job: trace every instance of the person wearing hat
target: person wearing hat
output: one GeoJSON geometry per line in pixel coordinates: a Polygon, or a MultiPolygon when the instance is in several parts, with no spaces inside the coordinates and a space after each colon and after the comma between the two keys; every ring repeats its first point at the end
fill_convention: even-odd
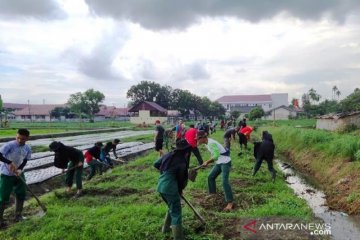
{"type": "Polygon", "coordinates": [[[27,161],[31,159],[31,150],[30,146],[25,143],[29,139],[30,133],[27,129],[18,129],[15,140],[10,141],[4,144],[0,149],[0,228],[5,228],[7,225],[4,220],[3,216],[6,206],[9,202],[12,191],[14,191],[15,195],[15,221],[19,221],[23,220],[22,212],[25,199],[26,195],[26,188],[25,177],[23,171],[27,161]]]}
{"type": "Polygon", "coordinates": [[[169,208],[164,219],[164,224],[162,228],[162,233],[172,231],[174,239],[179,240],[183,240],[184,236],[182,228],[181,197],[183,189],[186,188],[188,176],[188,157],[190,153],[190,146],[186,140],[183,139],[176,142],[176,148],[172,151],[164,155],[154,163],[154,167],[161,171],[157,186],[157,190],[169,208]]]}
{"type": "Polygon", "coordinates": [[[67,168],[65,180],[65,183],[67,187],[66,191],[70,193],[72,188],[74,177],[75,175],[75,179],[77,191],[75,196],[80,196],[82,192],[82,177],[84,157],[83,152],[73,147],[67,146],[60,142],[54,141],[49,145],[49,149],[55,153],[54,160],[54,166],[63,170],[67,168]]]}
{"type": "Polygon", "coordinates": [[[86,151],[84,156],[85,156],[86,163],[90,166],[90,173],[87,178],[87,180],[89,180],[95,175],[97,170],[99,170],[99,174],[102,175],[103,169],[102,165],[103,165],[100,158],[101,153],[101,149],[103,145],[102,142],[96,142],[94,146],[86,151]]]}
{"type": "Polygon", "coordinates": [[[207,149],[211,154],[211,158],[203,163],[203,166],[207,166],[211,163],[216,162],[208,176],[208,189],[210,194],[216,194],[216,179],[221,172],[222,178],[222,184],[225,195],[225,201],[227,204],[224,210],[228,211],[233,209],[233,195],[231,187],[229,181],[229,175],[231,167],[231,163],[230,152],[223,147],[220,143],[210,138],[208,138],[207,134],[203,131],[198,131],[198,145],[206,144],[207,149]]]}
{"type": "Polygon", "coordinates": [[[160,120],[156,120],[155,125],[156,125],[154,137],[155,146],[155,150],[158,152],[160,157],[163,155],[163,148],[164,136],[165,130],[162,125],[161,126],[160,120]]]}

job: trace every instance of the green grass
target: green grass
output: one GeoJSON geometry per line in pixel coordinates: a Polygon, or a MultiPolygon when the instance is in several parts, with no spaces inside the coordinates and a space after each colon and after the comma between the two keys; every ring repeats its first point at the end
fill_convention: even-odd
{"type": "MultiPolygon", "coordinates": [[[[39,129],[33,129],[29,128],[31,136],[32,135],[36,135],[54,133],[60,133],[67,132],[70,130],[68,129],[56,129],[50,128],[52,129],[47,128],[39,129]]],[[[1,129],[0,132],[0,137],[14,137],[15,139],[16,134],[18,130],[19,129],[1,129]]]]}
{"type": "Polygon", "coordinates": [[[303,149],[310,150],[323,153],[326,156],[331,158],[336,157],[348,158],[352,160],[357,160],[358,158],[357,153],[360,149],[360,140],[358,136],[344,133],[344,134],[322,130],[312,129],[305,129],[290,127],[289,126],[273,127],[269,126],[271,127],[265,128],[272,133],[275,141],[280,152],[286,151],[288,149],[294,149],[299,151],[303,149]]]}
{"type": "Polygon", "coordinates": [[[131,127],[135,126],[128,121],[116,121],[106,120],[108,121],[93,122],[95,123],[85,122],[18,122],[14,121],[10,122],[10,127],[13,128],[51,128],[72,129],[91,129],[104,128],[108,128],[117,127],[115,128],[124,127],[131,127]]]}
{"type": "Polygon", "coordinates": [[[31,135],[50,134],[71,132],[89,130],[95,130],[113,128],[122,128],[128,130],[149,130],[154,129],[154,126],[140,127],[127,121],[104,121],[100,122],[91,123],[87,122],[27,122],[10,122],[10,128],[0,128],[0,137],[15,137],[18,129],[21,128],[25,128],[29,129],[31,135]]]}
{"type": "MultiPolygon", "coordinates": [[[[28,220],[12,226],[4,231],[0,231],[0,239],[74,239],[79,240],[88,239],[171,239],[169,234],[164,236],[160,231],[161,225],[167,208],[156,190],[156,186],[159,175],[158,171],[151,166],[157,158],[157,153],[151,152],[145,156],[132,161],[126,165],[117,166],[111,174],[107,173],[101,176],[97,176],[84,184],[84,191],[88,193],[78,199],[73,199],[61,189],[42,196],[41,199],[48,208],[48,213],[42,218],[32,217],[28,220]]],[[[235,229],[241,227],[236,225],[227,226],[229,219],[235,219],[271,216],[291,217],[306,220],[312,219],[312,212],[303,200],[297,198],[280,177],[274,184],[270,181],[270,176],[266,166],[262,166],[256,177],[251,177],[251,172],[254,162],[250,153],[244,154],[240,159],[237,155],[237,145],[231,156],[233,165],[230,175],[230,180],[235,198],[236,210],[227,214],[220,210],[225,206],[222,195],[219,203],[206,207],[204,199],[207,195],[207,178],[210,168],[200,170],[196,182],[189,182],[184,194],[207,220],[207,227],[205,231],[200,233],[195,233],[194,225],[199,224],[192,212],[187,206],[183,206],[183,225],[188,239],[222,239],[224,226],[235,229]]],[[[30,200],[30,206],[25,207],[25,213],[34,212],[39,209],[34,200],[30,200]]],[[[222,142],[222,131],[218,131],[213,137],[222,142]]],[[[222,194],[221,183],[221,176],[217,180],[218,191],[222,194]]],[[[197,161],[193,155],[190,164],[195,167],[197,161]]],[[[209,156],[207,152],[202,151],[205,161],[209,156]]]]}

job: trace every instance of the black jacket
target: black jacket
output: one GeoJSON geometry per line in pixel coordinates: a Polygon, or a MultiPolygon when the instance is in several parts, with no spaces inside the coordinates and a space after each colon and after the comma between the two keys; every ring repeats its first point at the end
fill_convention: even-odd
{"type": "Polygon", "coordinates": [[[95,146],[94,146],[89,149],[88,150],[88,151],[94,158],[99,159],[100,159],[101,149],[99,147],[95,146]]]}
{"type": "Polygon", "coordinates": [[[272,161],[274,157],[275,146],[273,142],[272,136],[271,134],[267,134],[263,136],[263,141],[261,142],[255,142],[254,145],[254,155],[257,160],[263,160],[272,161]]]}
{"type": "Polygon", "coordinates": [[[70,161],[75,165],[84,160],[83,152],[73,147],[63,145],[55,152],[54,163],[55,167],[61,168],[64,169],[66,168],[69,161],[70,161]]]}

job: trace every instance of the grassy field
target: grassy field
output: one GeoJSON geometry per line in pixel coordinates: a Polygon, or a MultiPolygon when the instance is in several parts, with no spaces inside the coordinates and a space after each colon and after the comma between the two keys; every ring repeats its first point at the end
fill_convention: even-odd
{"type": "Polygon", "coordinates": [[[46,122],[11,122],[10,128],[0,129],[0,137],[15,137],[18,128],[26,128],[30,130],[31,135],[49,134],[70,132],[79,131],[93,130],[111,128],[122,128],[132,130],[136,130],[140,129],[143,130],[150,129],[154,129],[154,126],[140,127],[127,121],[103,121],[101,122],[97,122],[93,123],[83,122],[82,123],[76,122],[50,122],[52,123],[46,122]]]}
{"type": "Polygon", "coordinates": [[[50,128],[71,129],[89,129],[106,128],[117,127],[115,128],[124,127],[130,127],[134,125],[129,122],[130,121],[116,121],[106,120],[108,121],[93,122],[95,123],[85,122],[11,122],[10,125],[11,128],[29,128],[33,129],[38,128],[50,128]]]}
{"type": "MultiPolygon", "coordinates": [[[[44,195],[40,198],[48,208],[48,212],[43,218],[33,217],[26,221],[13,225],[4,231],[0,231],[0,239],[99,239],[172,239],[168,233],[164,235],[160,231],[163,219],[167,208],[156,191],[156,186],[159,175],[158,171],[152,166],[157,157],[156,152],[151,152],[125,165],[118,166],[110,173],[95,177],[84,185],[84,196],[74,199],[62,189],[44,195]]],[[[208,223],[204,231],[199,231],[199,222],[187,206],[183,205],[183,224],[187,239],[243,239],[247,236],[242,227],[249,219],[260,218],[276,221],[287,219],[287,221],[313,221],[313,216],[311,211],[304,201],[297,198],[280,176],[275,183],[271,182],[266,166],[262,166],[256,177],[251,177],[251,172],[254,162],[250,153],[244,154],[239,159],[237,146],[231,155],[233,165],[230,179],[234,194],[236,209],[232,212],[223,212],[222,210],[225,206],[221,186],[221,176],[217,181],[219,193],[216,197],[210,200],[206,200],[207,192],[207,178],[210,168],[205,169],[200,171],[195,183],[189,182],[184,194],[200,212],[208,223]]],[[[259,235],[249,235],[253,239],[279,239],[305,239],[302,233],[287,231],[272,231],[272,237],[261,235],[266,233],[256,233],[259,235]]],[[[32,215],[39,209],[32,199],[25,209],[25,214],[32,215]]],[[[223,131],[219,131],[212,137],[222,142],[223,131]]],[[[197,162],[192,156],[191,165],[195,166],[197,162]]],[[[202,149],[204,159],[210,156],[202,149]]]]}

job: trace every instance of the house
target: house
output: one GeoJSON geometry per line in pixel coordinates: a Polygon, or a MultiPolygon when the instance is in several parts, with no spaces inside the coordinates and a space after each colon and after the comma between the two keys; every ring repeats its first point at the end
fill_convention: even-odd
{"type": "Polygon", "coordinates": [[[274,108],[266,112],[266,114],[264,118],[264,120],[287,120],[293,118],[295,118],[300,110],[298,109],[288,107],[284,105],[281,105],[281,106],[274,108]]]}
{"type": "Polygon", "coordinates": [[[57,107],[63,107],[66,105],[62,104],[30,104],[32,105],[25,104],[27,105],[23,108],[18,110],[16,110],[12,113],[15,115],[15,119],[21,121],[51,121],[50,112],[57,107]]]}
{"type": "Polygon", "coordinates": [[[317,117],[316,128],[319,129],[323,129],[333,131],[344,129],[347,126],[354,125],[360,128],[360,111],[356,111],[358,112],[346,113],[330,114],[324,115],[317,117]]]}
{"type": "Polygon", "coordinates": [[[284,105],[284,106],[288,106],[288,93],[271,93],[273,94],[253,95],[229,95],[218,98],[216,101],[223,105],[226,110],[229,113],[236,110],[242,113],[249,113],[253,108],[258,107],[262,107],[265,112],[277,107],[284,105]]]}
{"type": "Polygon", "coordinates": [[[95,114],[95,121],[100,121],[108,119],[120,120],[124,120],[124,121],[129,119],[128,114],[128,108],[117,108],[114,106],[110,106],[102,105],[100,106],[100,110],[99,112],[95,114]]]}
{"type": "Polygon", "coordinates": [[[160,120],[160,122],[166,122],[167,120],[167,109],[164,108],[156,103],[152,102],[145,101],[140,103],[139,103],[128,110],[128,111],[131,115],[130,120],[131,123],[138,124],[144,124],[142,123],[154,125],[152,124],[154,124],[156,120],[160,120]]]}

